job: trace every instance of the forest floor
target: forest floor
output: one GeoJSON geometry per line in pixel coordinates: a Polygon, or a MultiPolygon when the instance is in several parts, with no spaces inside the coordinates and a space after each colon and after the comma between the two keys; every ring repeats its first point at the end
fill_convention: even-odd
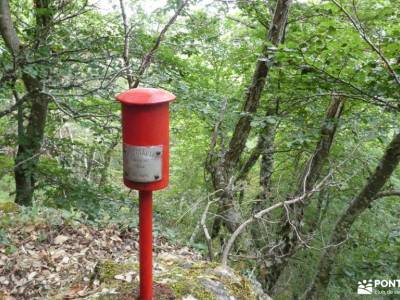
{"type": "MultiPolygon", "coordinates": [[[[98,228],[82,224],[71,224],[62,221],[57,225],[41,222],[35,224],[23,223],[11,226],[0,227],[0,300],[29,299],[90,299],[105,293],[110,293],[96,277],[96,269],[99,263],[109,260],[115,262],[137,261],[138,249],[138,233],[136,229],[121,229],[116,226],[110,226],[103,228],[98,228]]],[[[175,254],[193,262],[202,258],[188,248],[170,245],[164,237],[156,237],[154,241],[154,253],[158,256],[175,254]]],[[[125,274],[116,274],[113,278],[134,285],[138,280],[138,272],[129,272],[125,274]]],[[[0,220],[4,215],[0,210],[0,220]]],[[[124,299],[134,299],[133,296],[124,299]]]]}

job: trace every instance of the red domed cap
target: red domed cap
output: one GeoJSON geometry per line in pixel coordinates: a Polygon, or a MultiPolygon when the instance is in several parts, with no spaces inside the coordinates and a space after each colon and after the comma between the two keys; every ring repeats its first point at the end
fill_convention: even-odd
{"type": "Polygon", "coordinates": [[[175,100],[176,96],[169,92],[162,89],[148,88],[134,88],[119,94],[116,97],[117,100],[124,104],[131,105],[149,105],[172,101],[175,100]]]}

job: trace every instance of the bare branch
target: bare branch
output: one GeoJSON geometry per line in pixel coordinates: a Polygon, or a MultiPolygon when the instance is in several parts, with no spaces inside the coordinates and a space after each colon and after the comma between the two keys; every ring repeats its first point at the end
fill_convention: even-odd
{"type": "Polygon", "coordinates": [[[269,207],[258,212],[253,215],[239,226],[233,233],[229,239],[224,249],[222,256],[221,263],[226,266],[227,264],[229,253],[236,239],[243,231],[248,225],[252,223],[256,220],[261,218],[264,215],[280,207],[294,204],[308,198],[316,192],[320,190],[322,187],[332,175],[332,171],[322,179],[320,183],[318,183],[315,187],[303,194],[298,197],[285,201],[277,203],[269,207]]]}
{"type": "Polygon", "coordinates": [[[200,222],[200,224],[203,229],[203,230],[206,240],[208,248],[208,250],[209,260],[212,261],[214,256],[212,245],[212,240],[210,235],[206,224],[206,220],[210,205],[218,200],[213,200],[215,201],[208,201],[208,202],[202,215],[200,222]]]}
{"type": "Polygon", "coordinates": [[[70,15],[67,15],[63,17],[61,17],[61,12],[58,16],[54,16],[54,21],[53,19],[52,25],[54,25],[65,21],[76,17],[86,13],[90,11],[90,9],[88,9],[88,0],[85,0],[85,1],[77,12],[70,15]]]}
{"type": "MultiPolygon", "coordinates": [[[[340,216],[337,221],[332,232],[329,244],[339,244],[347,238],[353,224],[359,216],[370,206],[373,201],[377,199],[381,189],[389,179],[397,167],[400,161],[400,133],[397,133],[386,148],[385,152],[376,168],[374,172],[368,179],[361,191],[352,199],[350,203],[340,216]]],[[[340,250],[339,247],[326,248],[321,257],[316,273],[305,293],[304,299],[323,299],[325,290],[329,284],[331,273],[335,259],[340,250]]],[[[386,192],[382,192],[382,196],[386,192]]]]}

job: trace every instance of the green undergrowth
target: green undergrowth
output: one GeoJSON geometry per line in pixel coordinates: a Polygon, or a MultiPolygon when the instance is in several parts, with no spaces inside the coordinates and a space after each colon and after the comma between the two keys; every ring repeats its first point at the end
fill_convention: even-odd
{"type": "Polygon", "coordinates": [[[19,208],[19,206],[13,202],[0,202],[0,212],[5,213],[13,213],[18,212],[19,208]]]}
{"type": "Polygon", "coordinates": [[[76,211],[69,211],[39,206],[28,207],[20,206],[12,202],[2,202],[0,205],[0,228],[5,228],[26,225],[34,225],[43,224],[51,226],[66,225],[77,225],[86,223],[80,212],[76,211]]]}

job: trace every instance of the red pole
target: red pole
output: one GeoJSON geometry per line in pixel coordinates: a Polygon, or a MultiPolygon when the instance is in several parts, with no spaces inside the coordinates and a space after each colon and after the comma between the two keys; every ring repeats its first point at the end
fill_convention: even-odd
{"type": "Polygon", "coordinates": [[[139,248],[140,276],[140,300],[153,300],[152,296],[153,292],[152,287],[153,283],[152,276],[152,191],[139,191],[139,248]]]}

